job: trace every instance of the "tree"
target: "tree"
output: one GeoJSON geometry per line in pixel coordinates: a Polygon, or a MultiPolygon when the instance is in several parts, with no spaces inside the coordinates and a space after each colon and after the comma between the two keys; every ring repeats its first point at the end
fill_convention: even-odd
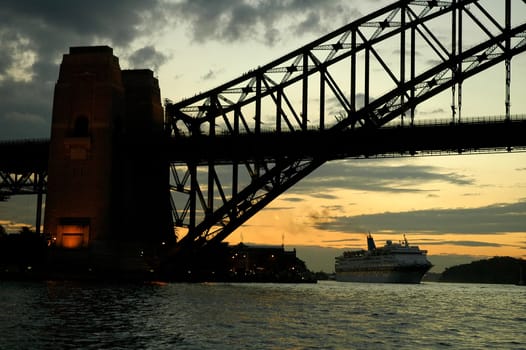
{"type": "Polygon", "coordinates": [[[35,232],[31,230],[32,229],[28,226],[24,226],[20,229],[19,233],[23,236],[28,236],[34,234],[35,232]]]}

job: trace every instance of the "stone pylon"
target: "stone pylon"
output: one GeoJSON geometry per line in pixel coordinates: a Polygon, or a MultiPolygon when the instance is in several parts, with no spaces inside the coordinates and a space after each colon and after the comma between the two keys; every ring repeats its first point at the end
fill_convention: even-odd
{"type": "Polygon", "coordinates": [[[171,223],[169,195],[169,162],[163,158],[163,129],[164,121],[158,82],[150,70],[121,70],[118,58],[113,55],[113,49],[107,46],[73,47],[63,57],[54,97],[48,173],[48,185],[44,221],[44,232],[50,235],[57,251],[70,256],[82,257],[83,264],[101,267],[133,270],[139,266],[138,261],[154,260],[160,248],[174,238],[171,223]]]}

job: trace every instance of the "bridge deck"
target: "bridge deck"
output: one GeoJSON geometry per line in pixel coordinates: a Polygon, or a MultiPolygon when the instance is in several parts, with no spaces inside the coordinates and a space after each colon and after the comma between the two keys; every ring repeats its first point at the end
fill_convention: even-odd
{"type": "Polygon", "coordinates": [[[405,156],[403,155],[458,153],[477,151],[494,152],[517,149],[526,147],[526,119],[522,120],[494,121],[471,123],[417,125],[401,127],[385,127],[377,129],[364,128],[335,132],[330,130],[289,133],[263,133],[259,135],[249,134],[210,137],[206,136],[176,138],[170,141],[167,156],[172,163],[185,162],[194,162],[205,164],[210,161],[229,164],[236,160],[241,161],[264,159],[273,160],[284,158],[294,158],[305,159],[320,158],[326,160],[344,158],[405,156]]]}
{"type": "MultiPolygon", "coordinates": [[[[292,133],[263,132],[258,135],[251,134],[229,135],[210,137],[204,135],[195,137],[179,136],[162,142],[159,146],[158,156],[174,163],[196,162],[197,164],[218,163],[230,164],[234,162],[291,158],[307,159],[318,158],[327,160],[343,158],[398,156],[422,154],[430,154],[459,153],[475,151],[498,152],[496,151],[519,149],[526,147],[526,118],[506,121],[496,120],[453,124],[449,123],[424,125],[385,127],[377,129],[363,128],[336,132],[329,130],[322,131],[316,130],[292,133]]],[[[0,142],[0,172],[7,173],[40,172],[47,170],[49,140],[22,140],[20,141],[0,142]]],[[[130,152],[138,152],[137,145],[130,145],[130,152]]]]}
{"type": "Polygon", "coordinates": [[[26,140],[6,141],[0,142],[0,172],[24,173],[25,172],[46,172],[48,164],[49,140],[43,139],[39,139],[37,140],[26,140]]]}

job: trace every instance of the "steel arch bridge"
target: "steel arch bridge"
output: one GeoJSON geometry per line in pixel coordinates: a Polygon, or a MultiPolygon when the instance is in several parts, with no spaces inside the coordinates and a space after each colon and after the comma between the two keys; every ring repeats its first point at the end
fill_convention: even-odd
{"type": "MultiPolygon", "coordinates": [[[[418,130],[415,109],[421,103],[446,90],[451,88],[451,118],[446,136],[453,130],[459,138],[467,136],[462,113],[462,85],[464,81],[501,62],[505,62],[505,117],[497,124],[507,133],[514,129],[510,108],[511,58],[526,51],[526,22],[515,23],[513,13],[526,13],[526,1],[502,0],[503,15],[494,15],[483,1],[475,0],[426,1],[406,0],[397,2],[355,21],[288,54],[209,91],[176,103],[166,102],[167,129],[171,137],[168,154],[171,162],[171,184],[173,219],[180,237],[178,247],[188,246],[201,247],[220,242],[266,205],[325,162],[335,158],[373,155],[385,152],[381,141],[400,143],[400,138],[415,137],[411,130],[418,130]],[[237,154],[227,159],[220,152],[225,149],[237,150],[237,154]],[[470,40],[474,31],[484,38],[476,43],[470,40]],[[377,85],[382,85],[383,93],[376,90],[377,85]]],[[[469,130],[481,136],[466,147],[484,147],[493,145],[476,143],[491,134],[491,130],[482,128],[469,130]]],[[[526,146],[522,130],[509,144],[526,146]]],[[[455,149],[456,145],[440,146],[445,141],[434,139],[436,149],[455,149]]],[[[399,150],[413,154],[412,147],[423,146],[413,144],[399,150]]],[[[428,131],[431,139],[438,134],[436,128],[428,131]]]]}

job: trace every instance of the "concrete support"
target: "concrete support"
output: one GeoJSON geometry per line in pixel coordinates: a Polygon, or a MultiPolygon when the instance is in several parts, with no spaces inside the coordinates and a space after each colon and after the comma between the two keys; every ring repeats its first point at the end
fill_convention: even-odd
{"type": "Polygon", "coordinates": [[[111,234],[111,204],[113,145],[112,138],[115,126],[122,117],[124,92],[119,64],[110,47],[83,47],[71,48],[69,54],[64,55],[54,96],[48,171],[48,193],[46,200],[44,231],[51,234],[57,246],[65,248],[87,248],[95,241],[108,239],[111,234]]]}
{"type": "Polygon", "coordinates": [[[151,270],[151,264],[162,245],[172,239],[169,187],[169,164],[162,155],[164,118],[158,82],[150,70],[120,70],[118,58],[114,56],[112,48],[105,46],[93,47],[73,47],[63,58],[54,97],[52,128],[49,155],[48,182],[44,223],[45,233],[50,234],[62,260],[64,256],[81,258],[84,267],[108,270],[151,270]]]}

